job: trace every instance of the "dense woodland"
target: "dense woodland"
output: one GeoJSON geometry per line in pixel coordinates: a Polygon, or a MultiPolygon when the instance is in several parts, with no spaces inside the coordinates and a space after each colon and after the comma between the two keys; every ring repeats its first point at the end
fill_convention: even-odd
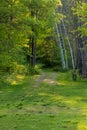
{"type": "Polygon", "coordinates": [[[86,46],[87,37],[86,39],[87,33],[87,5],[86,0],[66,0],[68,1],[62,0],[28,0],[2,0],[0,4],[0,75],[3,75],[7,73],[28,73],[35,68],[35,65],[39,63],[43,64],[46,67],[53,67],[58,70],[65,69],[78,69],[79,73],[82,77],[86,77],[87,75],[87,44],[86,46]]]}

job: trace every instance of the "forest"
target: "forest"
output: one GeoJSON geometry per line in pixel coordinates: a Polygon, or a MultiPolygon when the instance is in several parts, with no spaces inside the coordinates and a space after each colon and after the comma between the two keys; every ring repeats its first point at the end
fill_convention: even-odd
{"type": "Polygon", "coordinates": [[[87,0],[1,0],[0,5],[0,130],[87,130],[87,0]]]}

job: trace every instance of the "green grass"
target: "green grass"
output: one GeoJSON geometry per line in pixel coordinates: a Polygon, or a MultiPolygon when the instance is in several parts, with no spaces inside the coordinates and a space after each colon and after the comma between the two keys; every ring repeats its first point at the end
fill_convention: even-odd
{"type": "MultiPolygon", "coordinates": [[[[56,79],[57,83],[56,85],[43,82],[39,83],[37,88],[36,86],[35,88],[35,81],[40,75],[38,76],[28,77],[25,79],[21,80],[20,84],[17,84],[7,85],[3,83],[0,87],[0,130],[87,130],[87,80],[82,80],[72,81],[70,72],[64,73],[62,73],[58,72],[57,75],[56,79]]],[[[45,72],[48,76],[52,74],[54,72],[47,71],[49,72],[45,72]]]]}

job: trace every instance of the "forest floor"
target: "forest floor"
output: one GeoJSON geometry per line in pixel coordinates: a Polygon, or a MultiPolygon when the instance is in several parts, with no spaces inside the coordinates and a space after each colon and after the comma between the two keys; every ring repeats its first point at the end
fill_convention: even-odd
{"type": "MultiPolygon", "coordinates": [[[[16,85],[16,81],[12,81],[12,85],[7,85],[3,83],[0,87],[0,130],[87,130],[87,80],[82,80],[72,81],[72,79],[71,72],[64,73],[60,72],[56,72],[45,70],[39,75],[30,76],[23,79],[17,84],[16,85]]],[[[22,76],[17,76],[20,77],[22,76]]]]}

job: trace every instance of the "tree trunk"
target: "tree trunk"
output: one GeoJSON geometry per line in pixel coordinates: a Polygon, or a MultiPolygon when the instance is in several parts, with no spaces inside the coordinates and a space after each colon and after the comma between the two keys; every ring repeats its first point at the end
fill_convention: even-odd
{"type": "Polygon", "coordinates": [[[75,61],[74,60],[73,49],[70,42],[66,29],[64,21],[62,19],[62,22],[64,29],[67,40],[69,46],[71,57],[72,64],[72,68],[75,69],[75,61]]]}
{"type": "Polygon", "coordinates": [[[57,40],[59,43],[60,50],[62,62],[62,68],[65,69],[66,67],[65,58],[63,50],[63,48],[60,37],[58,25],[56,22],[56,30],[57,36],[57,40]]]}
{"type": "Polygon", "coordinates": [[[61,40],[63,48],[65,59],[66,70],[67,68],[68,70],[68,62],[67,51],[65,45],[64,37],[63,34],[62,30],[63,30],[61,23],[59,26],[60,36],[61,34],[61,40]]]}
{"type": "Polygon", "coordinates": [[[34,35],[32,38],[31,36],[31,41],[30,46],[31,52],[30,61],[30,65],[33,67],[35,67],[36,61],[36,45],[34,35]]]}

